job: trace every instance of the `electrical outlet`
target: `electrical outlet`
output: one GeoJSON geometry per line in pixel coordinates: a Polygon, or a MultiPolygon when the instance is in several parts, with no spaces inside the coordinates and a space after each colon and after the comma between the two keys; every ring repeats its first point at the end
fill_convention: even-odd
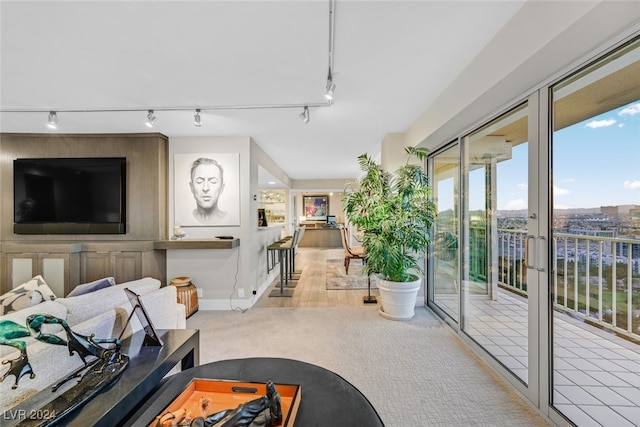
{"type": "Polygon", "coordinates": [[[244,288],[238,288],[238,294],[239,298],[244,298],[245,296],[244,288]]]}
{"type": "Polygon", "coordinates": [[[197,288],[197,296],[200,298],[204,297],[203,296],[203,289],[201,288],[197,288]]]}
{"type": "Polygon", "coordinates": [[[255,295],[257,294],[257,291],[256,290],[252,290],[252,294],[255,295]]]}

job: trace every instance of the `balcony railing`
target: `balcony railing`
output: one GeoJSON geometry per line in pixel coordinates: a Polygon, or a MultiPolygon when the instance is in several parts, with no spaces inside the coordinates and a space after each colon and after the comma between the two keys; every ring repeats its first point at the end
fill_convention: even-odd
{"type": "MultiPolygon", "coordinates": [[[[567,312],[588,322],[640,341],[640,241],[631,239],[580,235],[561,233],[555,233],[553,237],[552,276],[552,296],[555,309],[567,312]]],[[[526,258],[527,244],[526,231],[498,229],[499,286],[526,295],[526,258]]],[[[485,250],[472,245],[472,251],[485,250]]]]}

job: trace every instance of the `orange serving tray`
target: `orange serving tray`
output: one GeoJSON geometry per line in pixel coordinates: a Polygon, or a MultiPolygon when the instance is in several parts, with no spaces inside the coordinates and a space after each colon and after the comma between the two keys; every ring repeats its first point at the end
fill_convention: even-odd
{"type": "MultiPolygon", "coordinates": [[[[209,401],[208,414],[212,414],[227,409],[233,409],[246,402],[253,400],[266,394],[266,384],[262,383],[209,379],[194,378],[187,386],[152,422],[148,427],[155,427],[159,417],[169,412],[173,412],[183,408],[194,417],[198,417],[200,413],[200,398],[203,397],[209,401]],[[255,393],[242,391],[238,392],[231,389],[235,388],[256,389],[255,393]]],[[[281,405],[283,417],[282,427],[293,427],[301,398],[301,389],[300,385],[274,384],[281,397],[281,405]]]]}

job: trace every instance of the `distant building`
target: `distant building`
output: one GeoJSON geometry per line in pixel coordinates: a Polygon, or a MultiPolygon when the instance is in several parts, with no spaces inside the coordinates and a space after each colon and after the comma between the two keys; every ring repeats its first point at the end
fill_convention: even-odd
{"type": "Polygon", "coordinates": [[[629,250],[631,250],[631,258],[640,258],[640,243],[616,242],[616,251],[617,255],[622,256],[629,257],[629,250]]]}
{"type": "Polygon", "coordinates": [[[571,234],[585,236],[604,237],[613,238],[617,237],[617,230],[605,230],[585,229],[571,228],[568,230],[568,234],[571,234]]]}

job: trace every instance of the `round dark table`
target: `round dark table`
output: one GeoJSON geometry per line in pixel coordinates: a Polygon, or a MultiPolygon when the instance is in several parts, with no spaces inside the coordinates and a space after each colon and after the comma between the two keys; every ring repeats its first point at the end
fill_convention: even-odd
{"type": "Polygon", "coordinates": [[[269,379],[276,383],[300,385],[302,397],[295,421],[295,425],[304,427],[317,426],[365,426],[369,427],[385,426],[375,409],[361,392],[342,377],[322,367],[295,360],[279,358],[247,358],[213,362],[183,371],[168,378],[146,399],[146,403],[132,416],[126,424],[146,426],[182,391],[193,378],[204,378],[266,383],[269,379]]]}

